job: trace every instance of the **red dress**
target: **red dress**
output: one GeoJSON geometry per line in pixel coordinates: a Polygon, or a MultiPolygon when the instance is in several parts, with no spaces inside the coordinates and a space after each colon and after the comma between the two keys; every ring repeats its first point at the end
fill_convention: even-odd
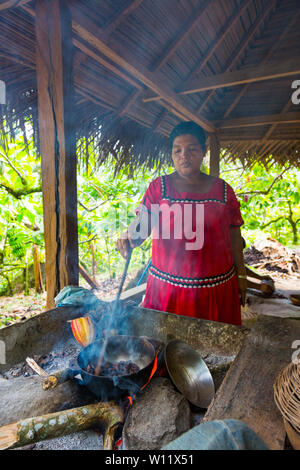
{"type": "Polygon", "coordinates": [[[173,187],[169,176],[162,176],[151,182],[137,211],[147,210],[151,215],[153,230],[152,259],[143,306],[147,308],[188,316],[238,325],[241,325],[241,314],[237,280],[234,267],[230,236],[230,227],[243,225],[239,204],[233,190],[224,180],[215,178],[209,193],[193,193],[179,192],[173,187]]]}

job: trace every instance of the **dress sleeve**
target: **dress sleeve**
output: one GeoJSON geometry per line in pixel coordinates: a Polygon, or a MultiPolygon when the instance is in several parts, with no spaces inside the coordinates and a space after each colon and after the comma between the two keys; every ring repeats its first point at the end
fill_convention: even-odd
{"type": "Polygon", "coordinates": [[[226,203],[228,211],[229,217],[229,222],[230,226],[235,227],[239,227],[243,225],[244,223],[240,210],[240,203],[237,199],[235,194],[232,188],[226,182],[227,188],[227,203],[226,203]]]}
{"type": "Polygon", "coordinates": [[[147,210],[150,214],[151,212],[154,204],[159,204],[159,203],[161,199],[161,178],[159,177],[152,181],[148,187],[139,205],[136,210],[136,214],[140,214],[141,210],[147,210]]]}

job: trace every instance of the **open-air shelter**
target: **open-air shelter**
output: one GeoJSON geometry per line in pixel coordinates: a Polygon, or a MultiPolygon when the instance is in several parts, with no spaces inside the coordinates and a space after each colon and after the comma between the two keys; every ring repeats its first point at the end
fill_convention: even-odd
{"type": "Polygon", "coordinates": [[[278,161],[299,165],[300,132],[300,112],[298,106],[300,31],[299,26],[300,6],[297,0],[38,0],[0,0],[0,80],[5,83],[6,101],[1,106],[2,114],[11,133],[24,129],[25,120],[32,122],[37,149],[41,153],[48,306],[52,306],[54,297],[65,285],[78,284],[78,245],[77,228],[76,153],[84,155],[87,147],[84,142],[92,143],[99,154],[99,160],[103,161],[113,153],[117,168],[127,165],[134,167],[145,163],[150,165],[168,158],[168,135],[173,126],[182,120],[193,120],[202,126],[209,137],[210,173],[218,176],[220,148],[229,159],[240,158],[245,166],[258,159],[263,162],[278,161]]]}

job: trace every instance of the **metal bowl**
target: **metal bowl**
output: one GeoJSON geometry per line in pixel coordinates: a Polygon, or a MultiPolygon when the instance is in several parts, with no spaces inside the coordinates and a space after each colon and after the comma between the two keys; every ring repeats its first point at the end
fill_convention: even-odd
{"type": "Polygon", "coordinates": [[[209,405],[215,394],[215,389],[213,380],[210,371],[199,353],[193,349],[188,344],[176,339],[169,342],[165,349],[165,363],[170,377],[176,387],[191,403],[201,408],[208,408],[209,405]]]}

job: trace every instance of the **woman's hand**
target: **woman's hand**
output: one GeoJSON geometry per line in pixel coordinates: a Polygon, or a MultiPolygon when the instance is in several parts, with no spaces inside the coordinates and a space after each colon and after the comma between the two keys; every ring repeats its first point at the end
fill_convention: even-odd
{"type": "Polygon", "coordinates": [[[135,246],[133,240],[129,234],[129,232],[127,231],[123,233],[117,241],[116,244],[116,249],[119,251],[123,258],[127,259],[130,247],[133,249],[135,246]]]}
{"type": "Polygon", "coordinates": [[[237,277],[238,281],[238,286],[240,297],[240,301],[242,306],[245,306],[246,297],[247,281],[246,276],[240,277],[239,276],[237,277]]]}

